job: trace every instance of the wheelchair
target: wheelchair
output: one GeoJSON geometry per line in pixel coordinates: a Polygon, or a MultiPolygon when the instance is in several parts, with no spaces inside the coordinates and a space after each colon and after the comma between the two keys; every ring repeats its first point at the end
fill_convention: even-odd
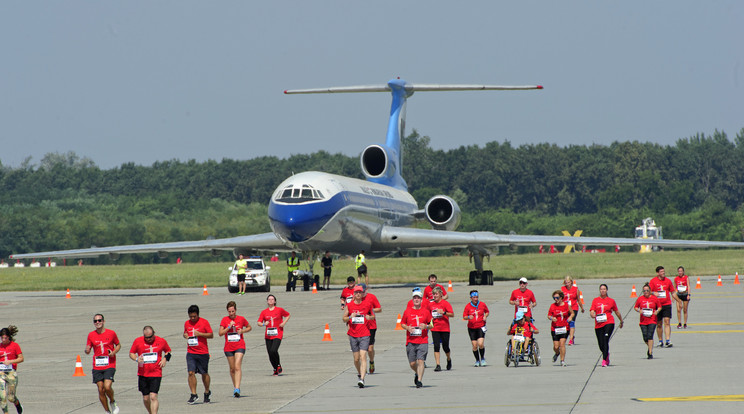
{"type": "MultiPolygon", "coordinates": [[[[533,365],[538,366],[541,364],[541,360],[539,346],[533,335],[533,337],[530,344],[526,350],[521,349],[524,345],[524,339],[516,341],[516,349],[512,349],[512,338],[508,339],[505,352],[504,361],[506,368],[512,363],[516,368],[520,362],[528,362],[533,365]]],[[[518,339],[521,336],[517,335],[518,339]]]]}

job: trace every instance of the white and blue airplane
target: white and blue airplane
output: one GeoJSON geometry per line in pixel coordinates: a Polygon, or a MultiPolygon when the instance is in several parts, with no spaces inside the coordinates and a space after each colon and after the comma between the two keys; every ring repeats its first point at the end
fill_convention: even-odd
{"type": "MultiPolygon", "coordinates": [[[[373,144],[363,149],[360,159],[364,180],[320,172],[304,172],[289,177],[276,188],[269,202],[268,214],[272,232],[231,238],[77,249],[11,255],[11,259],[42,258],[82,258],[108,255],[115,259],[121,254],[156,253],[164,257],[170,252],[210,251],[214,254],[228,249],[234,254],[291,251],[301,251],[311,270],[316,256],[326,251],[353,256],[363,249],[368,255],[377,256],[395,253],[403,254],[409,250],[442,249],[468,250],[476,268],[470,274],[470,284],[492,284],[492,272],[483,269],[483,259],[500,246],[511,245],[642,245],[645,241],[631,238],[573,237],[566,236],[497,234],[490,232],[456,232],[461,216],[459,205],[447,195],[433,196],[421,210],[411,195],[401,174],[402,168],[401,140],[404,134],[406,101],[416,92],[433,91],[516,90],[541,90],[542,86],[452,85],[410,84],[400,79],[394,79],[383,85],[336,87],[321,89],[287,90],[286,94],[389,92],[393,95],[385,144],[373,144]],[[432,229],[423,229],[411,227],[420,220],[428,221],[432,229]]],[[[664,239],[652,241],[657,246],[689,248],[724,247],[744,248],[744,242],[736,242],[664,239]]]]}

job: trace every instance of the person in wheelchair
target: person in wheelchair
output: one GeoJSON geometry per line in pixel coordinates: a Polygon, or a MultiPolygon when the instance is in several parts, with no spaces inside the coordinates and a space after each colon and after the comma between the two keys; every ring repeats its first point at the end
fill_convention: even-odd
{"type": "Polygon", "coordinates": [[[524,338],[524,343],[522,349],[524,354],[520,356],[525,356],[529,354],[530,347],[529,346],[532,341],[533,334],[539,334],[539,331],[530,320],[528,322],[523,311],[518,311],[515,316],[515,318],[510,328],[507,333],[508,335],[512,335],[512,350],[517,350],[517,342],[521,342],[520,336],[524,338]]]}

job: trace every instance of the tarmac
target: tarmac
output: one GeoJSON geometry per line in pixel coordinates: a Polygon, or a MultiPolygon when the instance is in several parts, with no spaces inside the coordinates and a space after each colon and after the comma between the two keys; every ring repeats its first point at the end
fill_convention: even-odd
{"type": "MultiPolygon", "coordinates": [[[[240,296],[228,294],[226,287],[208,287],[209,295],[203,296],[203,288],[96,291],[72,291],[69,300],[63,292],[0,292],[1,326],[16,325],[21,329],[16,337],[26,361],[19,365],[17,394],[27,413],[103,413],[91,375],[92,356],[84,353],[87,334],[94,329],[91,319],[95,313],[105,314],[106,328],[115,330],[122,344],[113,389],[122,413],[146,412],[137,386],[136,363],[127,358],[130,346],[145,325],[153,325],[157,335],[165,338],[173,349],[173,357],[166,367],[159,395],[161,413],[224,413],[399,412],[412,413],[428,411],[456,412],[555,413],[618,413],[699,412],[744,413],[744,364],[740,355],[744,338],[744,285],[733,285],[733,276],[724,276],[723,286],[716,286],[717,276],[702,277],[702,289],[693,289],[687,330],[678,329],[674,305],[672,321],[672,348],[654,348],[654,360],[648,360],[630,293],[633,284],[639,293],[647,278],[577,281],[584,296],[586,312],[577,318],[576,345],[567,347],[566,368],[553,363],[549,323],[546,318],[552,291],[560,287],[560,281],[533,281],[528,286],[535,294],[539,305],[533,310],[542,356],[541,367],[522,362],[518,367],[504,365],[506,334],[514,310],[507,300],[517,281],[498,281],[492,286],[472,287],[456,283],[449,300],[455,310],[451,338],[453,370],[434,372],[433,346],[429,352],[422,388],[417,390],[404,352],[405,333],[395,329],[397,315],[403,313],[413,285],[375,286],[372,274],[370,293],[377,294],[384,311],[378,315],[375,373],[367,376],[365,389],[359,389],[339,304],[340,285],[329,291],[288,293],[273,287],[279,306],[292,313],[279,351],[284,374],[272,377],[261,328],[254,323],[266,305],[264,293],[253,292],[240,296]],[[183,327],[189,304],[199,304],[201,316],[210,322],[216,338],[209,341],[212,403],[189,405],[183,327]],[[247,350],[243,363],[242,398],[234,398],[227,362],[222,350],[224,339],[216,334],[229,300],[238,302],[238,314],[246,317],[255,329],[245,335],[247,350]],[[603,369],[588,308],[601,282],[609,285],[609,296],[615,299],[626,322],[623,329],[616,329],[610,344],[611,365],[603,369]],[[487,367],[476,367],[462,314],[471,288],[477,288],[490,310],[486,340],[487,367]],[[77,355],[81,356],[86,377],[73,377],[77,355]],[[329,324],[333,342],[322,342],[325,324],[329,324]]],[[[200,400],[204,389],[197,375],[200,400]]],[[[693,286],[698,276],[690,277],[693,286]]]]}

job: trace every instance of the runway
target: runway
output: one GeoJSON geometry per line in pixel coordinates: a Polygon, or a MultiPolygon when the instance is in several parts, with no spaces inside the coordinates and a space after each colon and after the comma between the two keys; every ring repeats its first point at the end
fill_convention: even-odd
{"type": "MultiPolygon", "coordinates": [[[[744,288],[725,277],[723,286],[716,286],[716,277],[702,277],[703,289],[693,290],[688,330],[678,330],[673,306],[672,348],[654,348],[655,360],[648,360],[630,295],[632,284],[640,291],[645,279],[578,280],[588,310],[577,319],[576,345],[567,348],[565,369],[551,362],[551,337],[546,316],[552,291],[560,287],[560,281],[529,281],[539,304],[534,310],[543,363],[539,368],[523,362],[518,368],[504,366],[504,346],[513,308],[507,298],[518,282],[512,281],[479,287],[480,297],[490,308],[486,341],[487,367],[475,367],[465,324],[459,317],[468,299],[469,286],[457,283],[449,297],[455,311],[451,338],[453,370],[434,373],[434,357],[431,345],[422,389],[416,389],[404,352],[405,332],[394,330],[396,319],[410,298],[411,286],[374,286],[370,289],[381,301],[384,311],[378,315],[376,373],[368,376],[364,390],[356,387],[356,375],[339,308],[340,288],[316,293],[272,291],[278,298],[278,305],[292,313],[280,350],[284,374],[273,378],[261,331],[254,322],[265,305],[265,294],[229,295],[225,287],[209,287],[209,296],[202,296],[202,288],[99,291],[74,291],[67,300],[64,292],[0,292],[1,325],[15,324],[21,329],[16,338],[26,359],[19,367],[18,395],[27,412],[102,413],[95,386],[91,381],[91,355],[84,355],[86,335],[93,330],[92,318],[95,313],[105,314],[107,328],[116,331],[122,344],[113,388],[122,413],[145,412],[137,387],[136,364],[127,357],[130,346],[145,325],[151,325],[173,348],[173,358],[165,368],[160,394],[160,413],[193,412],[274,412],[285,413],[353,411],[362,412],[420,412],[436,410],[448,412],[581,413],[613,412],[656,413],[660,411],[741,413],[744,390],[741,385],[744,365],[739,356],[744,336],[744,288]],[[202,316],[210,322],[216,338],[209,341],[212,404],[186,405],[189,395],[185,360],[186,342],[181,336],[188,305],[199,304],[202,316]],[[229,299],[238,302],[237,313],[249,319],[255,330],[245,335],[247,350],[243,365],[242,398],[234,399],[227,363],[222,350],[224,340],[215,334],[229,299]],[[603,369],[588,308],[602,282],[609,284],[609,296],[615,299],[627,323],[611,339],[611,366],[603,369]],[[86,377],[73,377],[76,355],[81,355],[86,377]],[[326,322],[330,325],[333,342],[321,342],[326,322]]],[[[203,390],[200,379],[197,386],[200,397],[203,390]]]]}

